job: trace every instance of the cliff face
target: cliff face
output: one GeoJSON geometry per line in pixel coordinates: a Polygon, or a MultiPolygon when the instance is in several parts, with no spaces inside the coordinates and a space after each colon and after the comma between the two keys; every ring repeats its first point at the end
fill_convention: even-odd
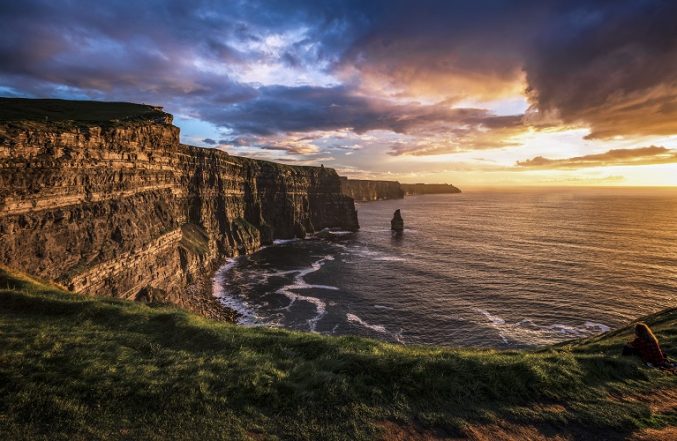
{"type": "Polygon", "coordinates": [[[461,193],[460,189],[450,184],[429,184],[417,183],[415,184],[401,184],[401,186],[406,195],[440,194],[461,193]]]}
{"type": "Polygon", "coordinates": [[[450,184],[425,184],[421,183],[413,184],[401,184],[396,181],[356,180],[341,177],[341,192],[359,202],[394,199],[400,199],[407,195],[439,194],[460,193],[461,190],[450,184]]]}
{"type": "Polygon", "coordinates": [[[154,112],[136,118],[86,122],[29,120],[13,117],[0,122],[0,263],[55,281],[73,290],[125,298],[168,301],[211,316],[223,315],[223,310],[202,287],[205,279],[226,257],[251,252],[276,238],[289,238],[327,227],[355,230],[358,226],[353,201],[341,194],[339,178],[334,170],[314,167],[295,167],[231,156],[222,151],[179,145],[179,128],[171,126],[171,116],[150,108],[154,112]]]}
{"type": "Polygon", "coordinates": [[[352,198],[356,201],[364,202],[369,201],[392,199],[400,199],[404,197],[404,192],[401,187],[399,182],[395,181],[356,180],[341,177],[341,190],[343,194],[352,198]]]}

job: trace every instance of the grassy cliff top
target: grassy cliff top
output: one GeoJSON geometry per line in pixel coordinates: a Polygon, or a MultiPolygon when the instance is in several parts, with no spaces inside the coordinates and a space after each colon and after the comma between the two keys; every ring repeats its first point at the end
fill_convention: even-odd
{"type": "MultiPolygon", "coordinates": [[[[315,334],[260,328],[248,328],[212,321],[175,309],[71,294],[20,273],[0,267],[0,439],[92,440],[97,439],[265,440],[444,439],[541,439],[558,433],[561,439],[667,439],[676,433],[677,376],[644,367],[636,358],[619,356],[622,344],[632,336],[629,328],[536,351],[502,351],[403,346],[354,337],[327,337],[315,334]]],[[[668,352],[677,353],[677,308],[646,317],[668,352]]]]}
{"type": "Polygon", "coordinates": [[[162,111],[162,108],[148,105],[122,102],[78,101],[73,100],[6,98],[0,97],[0,121],[24,121],[57,122],[71,121],[86,123],[100,123],[114,121],[153,120],[165,120],[169,115],[162,111]]]}

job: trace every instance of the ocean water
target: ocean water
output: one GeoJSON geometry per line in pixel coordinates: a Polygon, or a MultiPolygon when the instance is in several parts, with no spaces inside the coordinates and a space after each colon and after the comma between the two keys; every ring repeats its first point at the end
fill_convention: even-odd
{"type": "Polygon", "coordinates": [[[256,253],[231,261],[214,276],[214,293],[226,305],[241,312],[241,324],[256,326],[277,326],[326,334],[367,336],[405,344],[435,344],[453,346],[518,347],[547,344],[606,331],[638,317],[677,304],[677,190],[576,189],[572,190],[524,190],[416,196],[398,200],[356,204],[362,230],[356,233],[336,232],[331,239],[281,241],[256,253]],[[392,236],[389,227],[394,210],[400,208],[407,228],[401,238],[392,236]]]}

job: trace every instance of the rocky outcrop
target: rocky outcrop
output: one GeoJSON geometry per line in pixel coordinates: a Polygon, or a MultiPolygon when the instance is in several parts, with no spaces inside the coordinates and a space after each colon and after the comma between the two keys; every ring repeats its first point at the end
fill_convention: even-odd
{"type": "Polygon", "coordinates": [[[436,194],[440,194],[461,193],[460,189],[450,184],[429,184],[417,183],[415,184],[401,184],[402,189],[406,195],[415,195],[436,194]]]}
{"type": "Polygon", "coordinates": [[[404,197],[404,192],[401,187],[399,182],[395,181],[356,180],[341,177],[341,190],[343,194],[352,198],[356,201],[361,202],[392,199],[400,199],[404,197]]]}
{"type": "Polygon", "coordinates": [[[171,116],[156,108],[125,103],[89,103],[85,117],[78,116],[79,103],[58,102],[64,108],[45,120],[38,104],[31,114],[0,114],[0,263],[55,281],[72,290],[125,298],[171,302],[210,316],[223,315],[221,306],[215,304],[204,282],[225,257],[248,253],[277,238],[290,238],[327,227],[355,230],[358,226],[353,200],[341,194],[339,178],[333,169],[291,166],[231,156],[222,151],[179,144],[179,129],[171,124],[171,116]],[[114,119],[110,119],[110,106],[126,105],[114,119]],[[73,115],[70,119],[57,117],[64,114],[73,115]]]}

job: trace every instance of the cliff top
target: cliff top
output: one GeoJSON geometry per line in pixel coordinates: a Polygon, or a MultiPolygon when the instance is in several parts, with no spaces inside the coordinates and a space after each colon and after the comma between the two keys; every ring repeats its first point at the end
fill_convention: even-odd
{"type": "Polygon", "coordinates": [[[70,121],[87,124],[102,123],[108,123],[118,121],[153,121],[167,123],[171,123],[173,116],[164,112],[161,107],[124,102],[77,101],[73,100],[9,98],[0,97],[0,121],[66,122],[70,121]]]}
{"type": "MultiPolygon", "coordinates": [[[[622,344],[633,336],[632,327],[533,351],[507,351],[406,346],[353,337],[332,337],[277,329],[249,328],[210,320],[176,309],[74,294],[0,266],[0,424],[0,432],[8,439],[286,439],[370,440],[375,439],[551,439],[545,435],[561,434],[561,439],[669,439],[677,422],[677,376],[643,366],[637,358],[620,356],[622,344]]],[[[643,318],[651,325],[667,352],[674,355],[677,348],[677,307],[643,318]]]]}
{"type": "Polygon", "coordinates": [[[346,177],[341,176],[340,179],[345,181],[356,182],[368,182],[381,183],[396,184],[400,184],[399,181],[387,180],[382,180],[362,179],[354,179],[346,177]]]}

